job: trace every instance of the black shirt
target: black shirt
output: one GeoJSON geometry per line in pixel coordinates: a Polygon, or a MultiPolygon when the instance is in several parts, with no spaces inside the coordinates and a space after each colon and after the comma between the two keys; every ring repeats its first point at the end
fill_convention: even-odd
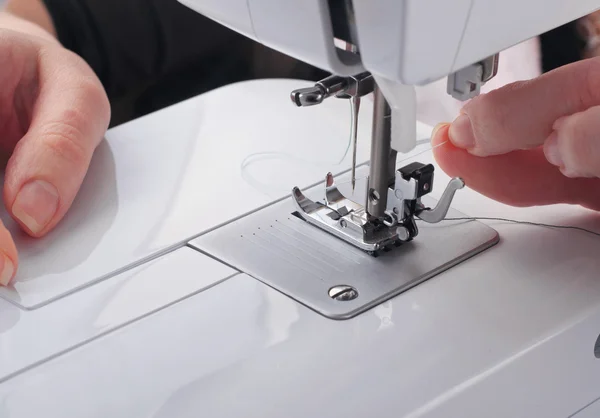
{"type": "MultiPolygon", "coordinates": [[[[265,47],[216,23],[173,0],[44,0],[55,25],[60,43],[87,61],[99,77],[106,89],[113,108],[113,126],[226,84],[250,79],[286,77],[313,80],[326,76],[324,72],[265,47]]],[[[545,71],[578,59],[580,47],[574,29],[574,25],[570,24],[542,36],[543,67],[545,71]]]]}
{"type": "Polygon", "coordinates": [[[270,77],[289,77],[301,79],[317,80],[328,74],[267,48],[218,24],[173,0],[44,0],[55,25],[60,43],[86,60],[102,81],[113,107],[113,126],[226,84],[250,79],[270,77]]]}

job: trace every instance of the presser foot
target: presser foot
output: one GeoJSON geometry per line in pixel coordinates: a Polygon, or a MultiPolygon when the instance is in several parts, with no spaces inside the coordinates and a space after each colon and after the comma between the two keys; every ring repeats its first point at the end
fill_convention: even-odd
{"type": "Polygon", "coordinates": [[[314,201],[305,196],[299,188],[294,188],[292,195],[296,211],[295,215],[307,222],[369,253],[374,255],[379,251],[392,246],[400,244],[400,238],[396,228],[390,228],[382,223],[376,223],[369,220],[364,206],[344,197],[335,186],[326,188],[326,197],[321,201],[314,201]],[[336,200],[327,199],[335,194],[336,200]]]}
{"type": "Polygon", "coordinates": [[[389,188],[385,216],[381,218],[373,218],[366,210],[368,179],[364,179],[361,185],[356,185],[359,191],[347,198],[338,188],[331,173],[327,173],[323,200],[317,201],[311,200],[297,187],[293,189],[292,198],[296,211],[295,215],[307,222],[331,234],[372,255],[377,256],[414,239],[419,233],[416,218],[428,223],[438,223],[444,219],[449,209],[456,191],[464,187],[464,182],[457,178],[451,180],[435,208],[431,209],[422,204],[421,198],[432,190],[433,174],[433,166],[414,163],[397,170],[394,186],[389,188]]]}

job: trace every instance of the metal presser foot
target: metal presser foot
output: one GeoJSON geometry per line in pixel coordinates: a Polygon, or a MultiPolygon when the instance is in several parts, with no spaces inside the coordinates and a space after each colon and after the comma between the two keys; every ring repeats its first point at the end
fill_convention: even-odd
{"type": "Polygon", "coordinates": [[[298,216],[313,225],[373,255],[378,255],[381,250],[386,250],[393,246],[398,246],[415,238],[418,234],[416,218],[428,223],[437,223],[444,220],[456,191],[464,187],[464,182],[458,178],[451,180],[435,208],[426,208],[420,198],[432,191],[434,166],[412,163],[396,171],[396,184],[388,189],[387,209],[383,218],[375,218],[369,215],[366,208],[366,199],[362,205],[345,197],[336,186],[332,174],[328,173],[326,177],[324,197],[322,201],[313,201],[306,197],[298,187],[294,188],[292,197],[298,216]]]}

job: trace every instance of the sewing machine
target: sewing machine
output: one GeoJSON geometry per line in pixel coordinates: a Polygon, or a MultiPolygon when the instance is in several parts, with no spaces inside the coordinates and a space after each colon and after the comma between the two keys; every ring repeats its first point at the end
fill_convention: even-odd
{"type": "MultiPolygon", "coordinates": [[[[292,193],[298,216],[306,221],[357,247],[373,254],[416,238],[419,230],[415,218],[428,223],[438,223],[445,219],[455,192],[465,186],[461,179],[452,179],[436,208],[429,209],[421,199],[432,192],[434,167],[414,162],[397,169],[397,154],[411,151],[416,145],[416,97],[414,85],[426,84],[448,76],[447,91],[452,97],[463,101],[479,95],[482,86],[497,74],[499,51],[582,15],[598,6],[597,1],[587,0],[566,6],[564,2],[529,2],[524,6],[515,2],[493,5],[481,0],[423,2],[419,0],[380,0],[372,1],[334,0],[313,0],[298,2],[294,0],[212,1],[182,0],[184,4],[255,40],[335,74],[310,87],[291,92],[291,100],[299,107],[318,105],[332,97],[351,100],[353,112],[352,124],[353,152],[351,191],[339,191],[331,172],[326,175],[324,195],[316,202],[307,197],[296,187],[292,193]],[[361,98],[374,93],[373,122],[369,171],[356,188],[356,127],[361,98]],[[519,23],[506,30],[505,21],[517,18],[519,23]],[[538,16],[543,7],[543,19],[538,16]]],[[[482,238],[473,242],[474,249],[486,244],[489,237],[482,238]]],[[[444,265],[463,254],[453,254],[439,261],[444,265]]]]}
{"type": "Polygon", "coordinates": [[[587,233],[496,221],[448,220],[475,217],[500,217],[600,230],[597,214],[569,205],[518,209],[493,202],[437,170],[427,143],[432,128],[414,120],[414,86],[448,77],[448,94],[464,101],[494,75],[501,50],[600,7],[598,0],[516,2],[375,0],[335,1],[303,0],[185,0],[186,5],[272,47],[334,73],[318,84],[295,80],[259,80],[224,87],[110,130],[96,153],[79,196],[64,221],[47,237],[37,240],[26,237],[5,213],[1,217],[15,238],[22,263],[14,285],[0,290],[0,417],[261,417],[587,417],[600,416],[600,239],[587,233]]]}

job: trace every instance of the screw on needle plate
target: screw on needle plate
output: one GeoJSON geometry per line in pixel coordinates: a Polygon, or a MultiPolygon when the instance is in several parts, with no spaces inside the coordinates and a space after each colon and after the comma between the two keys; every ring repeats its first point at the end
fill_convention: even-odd
{"type": "Polygon", "coordinates": [[[329,296],[333,299],[339,301],[350,301],[356,299],[358,296],[358,291],[351,286],[345,285],[341,285],[333,287],[329,290],[329,296]]]}

